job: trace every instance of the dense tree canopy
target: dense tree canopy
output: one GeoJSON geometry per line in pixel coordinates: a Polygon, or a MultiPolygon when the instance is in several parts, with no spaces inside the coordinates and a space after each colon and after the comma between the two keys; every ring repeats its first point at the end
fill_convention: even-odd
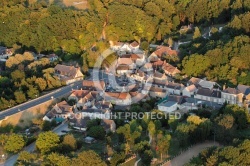
{"type": "Polygon", "coordinates": [[[11,134],[8,138],[8,139],[4,147],[5,150],[9,152],[16,153],[22,149],[24,147],[25,143],[23,137],[23,136],[16,134],[11,134]]]}
{"type": "Polygon", "coordinates": [[[47,132],[46,132],[39,134],[39,135],[36,142],[36,146],[41,152],[42,153],[44,154],[49,152],[54,148],[58,146],[59,140],[59,136],[57,134],[50,131],[47,132]]]}
{"type": "Polygon", "coordinates": [[[250,163],[250,161],[248,157],[243,157],[245,156],[249,156],[250,150],[249,152],[250,145],[250,141],[248,140],[244,140],[243,142],[239,143],[238,142],[236,146],[232,146],[218,147],[216,148],[214,147],[203,150],[198,156],[191,159],[190,163],[187,164],[187,166],[191,166],[208,165],[234,165],[249,165],[250,163]]]}

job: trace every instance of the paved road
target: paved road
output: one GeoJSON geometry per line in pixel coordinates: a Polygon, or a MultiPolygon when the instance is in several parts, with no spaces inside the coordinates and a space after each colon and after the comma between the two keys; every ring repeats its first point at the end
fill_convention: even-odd
{"type": "Polygon", "coordinates": [[[6,110],[0,112],[0,120],[2,120],[9,116],[10,116],[19,112],[21,112],[37,105],[43,103],[52,99],[51,96],[54,99],[58,98],[68,93],[73,89],[81,88],[82,84],[82,81],[79,81],[65,87],[63,87],[54,91],[50,93],[35,99],[22,104],[16,106],[6,110]]]}
{"type": "MultiPolygon", "coordinates": [[[[19,154],[18,154],[11,156],[4,164],[0,164],[0,166],[13,166],[16,162],[18,158],[19,154]]],[[[61,135],[64,134],[60,131],[65,130],[69,130],[68,127],[68,123],[64,123],[60,125],[54,129],[53,128],[53,132],[58,133],[56,134],[61,135]]],[[[35,150],[35,142],[22,149],[25,151],[32,152],[35,150]]]]}
{"type": "Polygon", "coordinates": [[[170,161],[164,164],[164,166],[182,166],[190,161],[191,158],[195,156],[198,156],[199,153],[206,148],[214,146],[220,146],[217,142],[213,143],[215,142],[210,141],[208,142],[207,142],[199,144],[196,145],[184,152],[180,155],[176,157],[170,161]]]}

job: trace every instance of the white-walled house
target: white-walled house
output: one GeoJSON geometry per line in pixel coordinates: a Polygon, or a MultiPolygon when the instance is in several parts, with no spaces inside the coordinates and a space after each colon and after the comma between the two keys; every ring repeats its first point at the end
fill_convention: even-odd
{"type": "Polygon", "coordinates": [[[127,92],[105,92],[104,95],[105,101],[108,101],[112,103],[112,104],[121,105],[130,105],[132,101],[131,100],[131,95],[127,92]]]}
{"type": "Polygon", "coordinates": [[[182,95],[182,90],[184,89],[184,85],[182,84],[169,82],[166,86],[167,91],[171,94],[180,95],[182,95]]]}
{"type": "Polygon", "coordinates": [[[221,91],[216,89],[212,89],[212,90],[208,88],[199,88],[197,92],[194,96],[194,98],[203,100],[213,102],[220,104],[223,104],[224,102],[222,98],[221,97],[221,91]]]}
{"type": "Polygon", "coordinates": [[[131,68],[127,65],[120,65],[116,67],[116,73],[120,75],[129,74],[133,72],[133,71],[129,69],[131,68]]]}
{"type": "Polygon", "coordinates": [[[237,104],[241,105],[242,101],[243,103],[243,98],[244,94],[241,91],[234,88],[228,88],[226,89],[221,92],[222,96],[223,102],[228,102],[230,104],[237,104]]]}
{"type": "Polygon", "coordinates": [[[157,98],[162,98],[166,97],[166,96],[168,93],[169,92],[165,89],[160,88],[152,86],[150,87],[144,87],[142,91],[143,94],[149,94],[150,97],[157,98]]]}
{"type": "Polygon", "coordinates": [[[129,47],[130,47],[132,52],[137,53],[135,52],[140,51],[139,46],[140,48],[140,44],[138,42],[134,41],[135,42],[130,43],[129,47]]]}
{"type": "Polygon", "coordinates": [[[182,92],[182,94],[183,96],[192,97],[194,96],[197,90],[196,86],[195,85],[192,85],[185,87],[182,92]]]}
{"type": "Polygon", "coordinates": [[[81,80],[83,80],[83,75],[80,69],[81,68],[76,68],[73,66],[69,66],[57,64],[54,69],[55,71],[55,75],[59,77],[60,80],[65,81],[65,82],[67,85],[74,82],[81,80]]]}
{"type": "Polygon", "coordinates": [[[89,90],[85,90],[81,89],[82,90],[73,90],[69,97],[68,96],[68,100],[75,100],[77,102],[82,98],[84,97],[89,93],[91,92],[89,90]]]}
{"type": "Polygon", "coordinates": [[[61,118],[66,119],[69,115],[73,113],[74,109],[74,107],[73,106],[69,106],[67,102],[65,101],[61,101],[63,102],[58,103],[54,106],[53,107],[43,118],[43,120],[50,121],[51,121],[56,118],[61,118]]]}
{"type": "Polygon", "coordinates": [[[173,101],[163,101],[162,103],[158,104],[158,110],[165,112],[168,112],[169,113],[177,110],[178,106],[178,103],[173,101]]]}

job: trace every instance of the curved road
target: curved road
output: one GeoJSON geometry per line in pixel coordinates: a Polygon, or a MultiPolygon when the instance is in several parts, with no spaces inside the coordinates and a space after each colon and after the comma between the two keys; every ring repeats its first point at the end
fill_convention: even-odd
{"type": "Polygon", "coordinates": [[[68,93],[73,89],[81,88],[82,86],[82,80],[81,80],[64,87],[58,89],[50,93],[32,100],[16,106],[6,110],[0,112],[0,121],[4,119],[9,116],[10,116],[19,112],[21,112],[37,105],[45,102],[50,100],[58,98],[68,93]],[[53,99],[52,97],[53,95],[53,99]]]}
{"type": "Polygon", "coordinates": [[[211,141],[208,141],[206,142],[194,145],[193,147],[182,153],[178,156],[174,158],[170,161],[162,165],[165,166],[182,166],[190,161],[193,157],[198,156],[199,153],[206,148],[214,146],[220,146],[219,143],[211,141]]]}

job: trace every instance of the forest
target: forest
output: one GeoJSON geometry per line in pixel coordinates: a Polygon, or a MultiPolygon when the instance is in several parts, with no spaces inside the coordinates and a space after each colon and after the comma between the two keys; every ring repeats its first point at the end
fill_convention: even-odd
{"type": "Polygon", "coordinates": [[[85,10],[77,10],[73,8],[62,8],[59,6],[51,4],[45,1],[23,0],[0,0],[1,10],[0,22],[4,25],[0,27],[0,42],[6,46],[11,47],[15,44],[19,44],[26,49],[33,49],[37,52],[50,51],[56,52],[57,51],[68,52],[74,54],[78,54],[91,47],[97,42],[101,40],[110,41],[108,40],[119,41],[131,41],[135,40],[140,41],[145,40],[149,42],[161,41],[167,35],[174,31],[182,25],[186,25],[190,23],[197,24],[205,23],[212,24],[230,21],[236,15],[240,15],[236,21],[242,20],[242,28],[249,32],[247,24],[248,17],[243,19],[241,15],[250,9],[250,0],[239,0],[235,1],[225,0],[207,0],[203,1],[191,0],[132,0],[97,0],[89,1],[89,9],[85,10]]]}
{"type": "Polygon", "coordinates": [[[79,10],[72,7],[62,7],[44,0],[0,0],[0,24],[0,45],[14,48],[18,54],[9,59],[6,65],[7,70],[1,73],[0,82],[1,87],[0,102],[1,104],[0,109],[4,109],[38,96],[42,91],[52,89],[63,85],[52,76],[53,70],[49,69],[55,65],[48,62],[34,62],[25,51],[33,51],[37,53],[56,53],[64,61],[76,59],[82,67],[83,72],[87,72],[90,67],[92,67],[100,53],[109,47],[109,41],[117,41],[130,42],[135,40],[141,43],[141,47],[145,50],[149,43],[154,43],[158,44],[170,39],[177,41],[187,35],[179,33],[180,26],[193,24],[195,27],[193,39],[190,43],[179,46],[180,54],[179,62],[174,62],[182,71],[183,75],[199,77],[206,77],[210,80],[216,81],[221,84],[225,84],[232,87],[241,84],[250,85],[250,74],[249,70],[250,58],[249,54],[250,50],[250,40],[249,36],[250,32],[250,0],[238,0],[234,1],[226,0],[167,0],[94,0],[88,1],[89,5],[88,9],[84,10],[79,10]],[[203,38],[200,30],[204,27],[211,27],[211,36],[208,38],[203,38]],[[218,28],[213,27],[213,24],[219,24],[224,22],[225,26],[221,32],[218,28]],[[5,88],[8,84],[9,88],[5,88]]]}

